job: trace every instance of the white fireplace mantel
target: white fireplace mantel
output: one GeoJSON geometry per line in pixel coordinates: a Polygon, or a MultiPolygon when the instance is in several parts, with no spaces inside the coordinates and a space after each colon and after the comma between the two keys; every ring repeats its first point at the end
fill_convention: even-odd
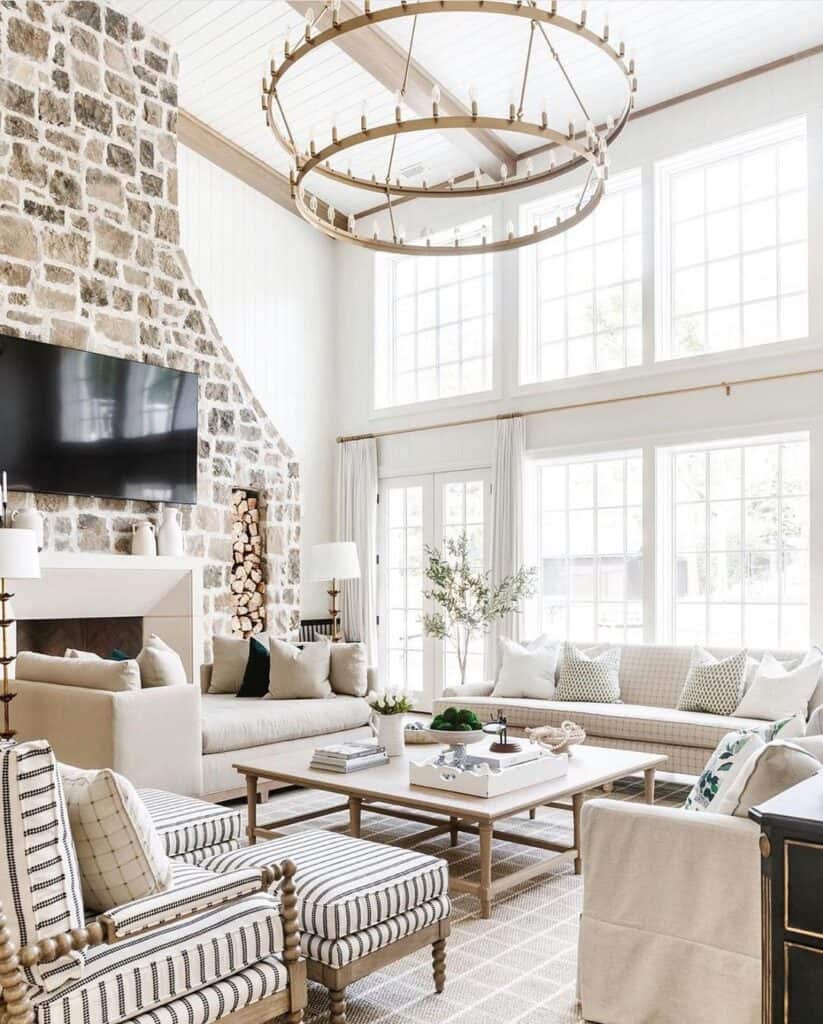
{"type": "Polygon", "coordinates": [[[154,632],[180,654],[190,680],[198,683],[202,658],[202,560],[188,557],[136,556],[105,553],[77,553],[41,552],[41,579],[10,581],[16,620],[49,620],[103,618],[142,618],[144,639],[154,632]]]}

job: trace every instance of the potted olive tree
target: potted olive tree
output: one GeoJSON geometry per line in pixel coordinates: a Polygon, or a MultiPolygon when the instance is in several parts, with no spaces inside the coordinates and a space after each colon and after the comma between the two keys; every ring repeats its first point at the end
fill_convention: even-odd
{"type": "Polygon", "coordinates": [[[537,569],[522,567],[496,584],[490,583],[491,572],[473,567],[468,536],[464,530],[457,537],[445,539],[442,549],[425,546],[426,563],[424,574],[430,585],[423,595],[434,603],[436,611],[424,615],[422,622],[425,635],[452,642],[457,657],[461,686],[465,681],[468,652],[473,637],[486,634],[491,624],[511,613],[518,612],[523,601],[535,594],[537,583],[537,569]]]}

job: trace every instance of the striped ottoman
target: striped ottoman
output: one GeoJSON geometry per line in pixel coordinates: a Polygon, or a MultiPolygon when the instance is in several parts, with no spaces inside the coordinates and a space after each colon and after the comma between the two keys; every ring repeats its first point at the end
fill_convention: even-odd
{"type": "Polygon", "coordinates": [[[138,793],[148,810],[156,829],[164,842],[167,856],[188,863],[198,865],[205,860],[218,854],[237,849],[244,832],[244,823],[241,811],[198,799],[154,789],[140,789],[138,793]]]}
{"type": "Polygon", "coordinates": [[[298,866],[295,874],[303,952],[307,961],[308,977],[330,989],[331,1024],[345,1024],[347,985],[427,945],[432,945],[434,983],[438,994],[445,985],[445,941],[449,933],[448,864],[439,858],[322,830],[300,832],[215,855],[200,864],[206,870],[225,872],[248,867],[260,868],[288,857],[298,866]]]}

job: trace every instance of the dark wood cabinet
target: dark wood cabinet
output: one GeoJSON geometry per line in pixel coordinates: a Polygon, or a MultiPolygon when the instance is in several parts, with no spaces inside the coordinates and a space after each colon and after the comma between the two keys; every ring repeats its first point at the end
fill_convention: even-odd
{"type": "Polygon", "coordinates": [[[823,1019],[823,779],[822,775],[803,782],[750,811],[750,816],[760,827],[763,965],[763,1024],[819,1024],[823,1019]]]}

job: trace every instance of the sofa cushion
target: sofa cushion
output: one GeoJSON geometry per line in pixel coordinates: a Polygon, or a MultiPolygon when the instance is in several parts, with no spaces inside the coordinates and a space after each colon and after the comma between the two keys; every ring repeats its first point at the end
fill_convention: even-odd
{"type": "Polygon", "coordinates": [[[300,646],[274,638],[270,638],[270,669],[269,692],[271,697],[278,700],[299,699],[322,699],[332,696],[332,689],[329,681],[331,644],[329,640],[307,643],[300,646]]]}
{"type": "MultiPolygon", "coordinates": [[[[44,739],[0,749],[0,886],[0,900],[14,946],[24,946],[83,925],[84,920],[80,879],[59,772],[51,747],[44,739]]],[[[73,952],[52,962],[24,969],[27,982],[35,988],[51,991],[83,975],[84,953],[73,952]]]]}
{"type": "Polygon", "coordinates": [[[188,681],[185,669],[180,655],[157,635],[151,634],[136,659],[140,669],[141,683],[143,688],[186,685],[188,681]]]}
{"type": "Polygon", "coordinates": [[[283,946],[282,928],[275,898],[271,894],[261,893],[213,909],[150,932],[87,950],[85,976],[52,994],[39,996],[34,1002],[37,1024],[75,1024],[79,1021],[97,1024],[116,1024],[210,985],[279,952],[283,946]]]}
{"type": "Polygon", "coordinates": [[[395,917],[338,939],[327,939],[317,935],[303,933],[301,942],[303,955],[334,968],[341,967],[448,917],[451,909],[449,897],[445,894],[417,906],[395,917]]]}
{"type": "MultiPolygon", "coordinates": [[[[250,653],[250,640],[235,636],[214,635],[213,640],[213,664],[209,687],[209,693],[226,694],[235,694],[240,690],[250,653]]],[[[262,633],[257,636],[258,641],[265,645],[268,651],[268,636],[262,633]]]]}
{"type": "Polygon", "coordinates": [[[448,865],[444,860],[417,852],[320,830],[310,830],[267,841],[213,858],[203,865],[207,870],[223,872],[252,867],[260,867],[289,858],[298,866],[295,883],[299,904],[301,929],[328,939],[341,938],[385,921],[448,892],[448,865]]]}
{"type": "Polygon", "coordinates": [[[133,900],[167,890],[172,884],[172,867],[147,809],[129,780],[108,768],[88,771],[61,764],[61,771],[72,834],[79,863],[84,904],[87,910],[103,912],[133,900]]]}
{"type": "Polygon", "coordinates": [[[145,788],[137,791],[146,806],[158,833],[164,841],[166,852],[170,857],[177,857],[229,843],[236,843],[244,833],[244,812],[239,809],[228,808],[202,800],[154,789],[145,788]]]}
{"type": "Polygon", "coordinates": [[[619,675],[621,652],[620,647],[610,647],[597,654],[583,652],[566,642],[563,647],[559,679],[555,694],[557,700],[580,702],[607,703],[615,703],[620,701],[620,686],[619,675]]]}
{"type": "Polygon", "coordinates": [[[727,658],[720,660],[701,647],[695,647],[684,687],[677,704],[678,709],[687,711],[704,712],[720,715],[733,715],[742,697],[748,659],[746,650],[742,650],[727,658]]]}
{"type": "Polygon", "coordinates": [[[713,808],[718,813],[747,818],[749,809],[774,797],[795,785],[823,771],[823,766],[814,754],[793,743],[775,740],[754,753],[745,763],[741,771],[713,808]]]}
{"type": "Polygon", "coordinates": [[[526,700],[505,700],[476,697],[467,699],[451,698],[435,701],[434,713],[447,706],[468,707],[484,721],[490,720],[498,709],[504,709],[510,728],[522,729],[544,725],[558,726],[565,720],[570,720],[584,728],[588,735],[605,739],[613,737],[623,740],[713,749],[726,733],[745,727],[763,727],[763,720],[743,719],[706,713],[678,711],[672,708],[623,704],[608,704],[589,702],[526,700]]]}
{"type": "Polygon", "coordinates": [[[203,754],[209,754],[242,749],[361,727],[367,724],[370,712],[369,704],[362,698],[339,696],[323,700],[277,699],[239,700],[233,695],[207,695],[202,698],[202,724],[203,754]]]}
{"type": "Polygon", "coordinates": [[[227,978],[189,995],[182,996],[152,1010],[132,1018],[131,1024],[209,1024],[286,989],[289,975],[280,957],[272,956],[243,969],[227,978]]]}
{"type": "Polygon", "coordinates": [[[117,692],[139,690],[141,686],[140,669],[137,660],[113,661],[102,659],[90,660],[70,657],[64,658],[29,652],[22,652],[17,656],[16,669],[17,678],[39,682],[117,692]]]}

